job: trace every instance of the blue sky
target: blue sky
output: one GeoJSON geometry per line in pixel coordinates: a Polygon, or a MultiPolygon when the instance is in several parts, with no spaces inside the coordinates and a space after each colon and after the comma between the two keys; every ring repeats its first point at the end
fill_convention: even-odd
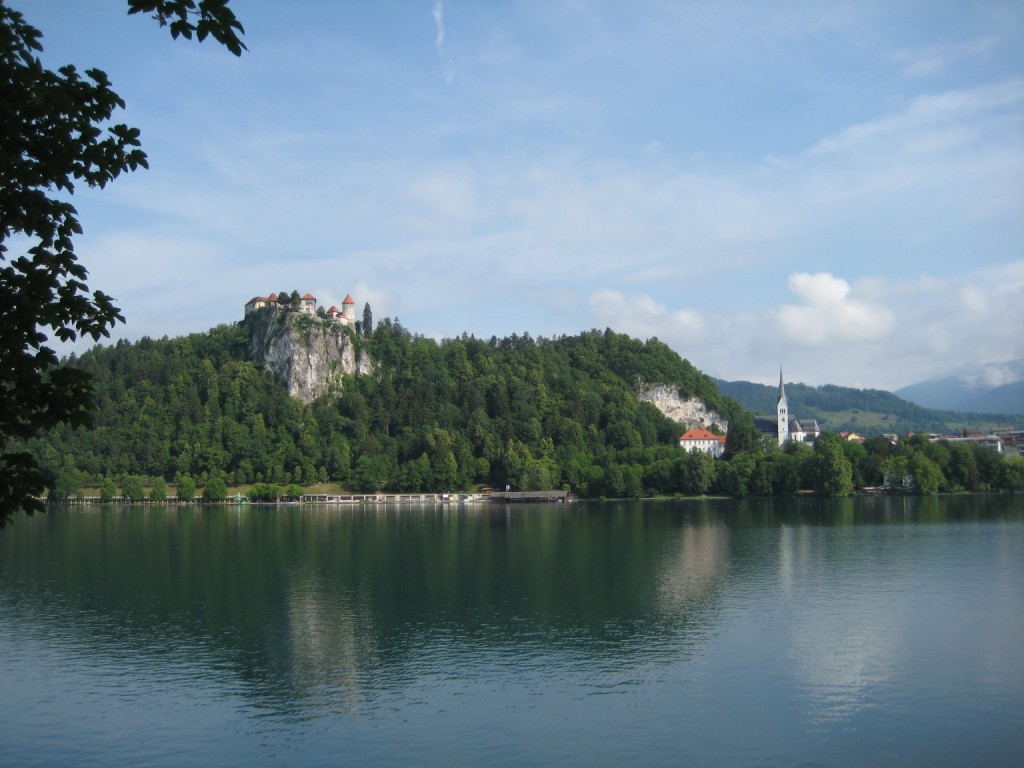
{"type": "Polygon", "coordinates": [[[239,319],[251,296],[293,288],[338,305],[345,295],[428,336],[557,335],[608,327],[642,338],[657,336],[711,376],[772,382],[782,362],[787,380],[892,389],[926,379],[1024,357],[1024,4],[1017,2],[558,2],[232,0],[250,50],[238,60],[213,43],[174,42],[149,19],[127,16],[125,0],[8,0],[43,31],[46,63],[102,68],[128,104],[121,119],[140,128],[152,168],[74,197],[85,228],[77,248],[95,286],[115,296],[129,322],[114,329],[114,338],[185,334],[239,319]]]}

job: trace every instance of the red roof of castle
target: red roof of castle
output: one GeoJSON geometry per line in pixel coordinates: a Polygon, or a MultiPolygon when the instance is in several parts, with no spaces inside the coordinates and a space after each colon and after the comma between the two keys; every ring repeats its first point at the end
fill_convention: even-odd
{"type": "Polygon", "coordinates": [[[272,293],[266,300],[269,302],[277,302],[278,299],[278,295],[276,293],[272,293]]]}
{"type": "Polygon", "coordinates": [[[343,305],[347,305],[350,304],[354,305],[355,303],[351,296],[350,295],[346,295],[346,297],[343,302],[343,305]]]}
{"type": "Polygon", "coordinates": [[[309,293],[308,293],[303,296],[302,295],[302,300],[311,300],[315,301],[316,300],[314,296],[309,293]]]}
{"type": "Polygon", "coordinates": [[[726,437],[721,435],[716,435],[705,429],[697,429],[689,429],[685,434],[680,437],[680,440],[716,440],[723,444],[725,443],[726,437]]]}
{"type": "Polygon", "coordinates": [[[338,308],[334,305],[333,305],[327,310],[327,314],[338,314],[339,312],[338,308]]]}

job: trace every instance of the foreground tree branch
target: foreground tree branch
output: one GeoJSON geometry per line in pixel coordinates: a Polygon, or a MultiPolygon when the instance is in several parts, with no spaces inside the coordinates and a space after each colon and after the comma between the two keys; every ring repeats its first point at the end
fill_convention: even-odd
{"type": "MultiPolygon", "coordinates": [[[[0,528],[20,509],[30,514],[44,507],[38,499],[48,483],[30,453],[13,447],[61,423],[82,426],[90,425],[91,391],[87,374],[61,364],[50,345],[53,337],[64,342],[87,336],[97,341],[124,318],[109,295],[87,287],[87,269],[78,262],[72,238],[83,231],[75,208],[69,201],[78,184],[102,188],[125,172],[148,166],[138,129],[111,122],[114,112],[125,107],[104,72],[92,68],[81,73],[70,64],[54,72],[44,67],[36,54],[42,51],[40,31],[0,0],[0,297],[0,468],[0,528]],[[9,250],[12,238],[23,253],[12,259],[9,250]]],[[[129,14],[150,13],[162,25],[168,25],[173,37],[204,39],[211,35],[237,56],[246,48],[239,37],[244,31],[224,0],[128,0],[129,14]]]]}

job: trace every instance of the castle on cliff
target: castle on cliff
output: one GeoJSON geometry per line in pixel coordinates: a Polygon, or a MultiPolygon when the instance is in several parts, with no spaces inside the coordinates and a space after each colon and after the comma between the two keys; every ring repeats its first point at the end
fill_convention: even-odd
{"type": "Polygon", "coordinates": [[[268,307],[275,310],[285,308],[291,311],[307,314],[314,317],[319,316],[345,326],[354,327],[356,321],[355,314],[355,303],[350,295],[346,295],[340,310],[334,304],[328,310],[318,309],[316,297],[308,293],[300,297],[297,305],[289,298],[283,295],[279,297],[275,292],[265,297],[258,296],[251,299],[244,305],[244,313],[246,317],[255,312],[268,307]]]}

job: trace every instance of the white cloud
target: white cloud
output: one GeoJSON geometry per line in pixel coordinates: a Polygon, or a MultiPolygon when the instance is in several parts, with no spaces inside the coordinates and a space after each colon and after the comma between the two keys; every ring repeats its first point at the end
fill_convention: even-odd
{"type": "Polygon", "coordinates": [[[914,78],[931,76],[940,73],[946,69],[946,63],[940,56],[929,56],[924,58],[914,60],[906,67],[904,71],[907,76],[914,78]]]}
{"type": "Polygon", "coordinates": [[[875,340],[883,337],[893,328],[893,316],[886,308],[852,297],[849,283],[828,273],[809,274],[797,272],[788,278],[789,289],[801,299],[801,303],[784,305],[777,314],[778,326],[788,341],[806,347],[815,347],[840,341],[860,341],[875,340]]]}
{"type": "Polygon", "coordinates": [[[590,316],[594,327],[610,327],[614,330],[644,339],[656,336],[678,346],[685,346],[696,341],[703,335],[704,323],[700,313],[687,309],[671,310],[648,296],[641,294],[628,295],[615,290],[601,290],[593,293],[590,298],[590,316]]]}
{"type": "Polygon", "coordinates": [[[808,151],[812,154],[846,153],[882,142],[890,143],[900,140],[912,140],[923,132],[933,133],[941,129],[953,129],[976,135],[978,121],[1012,108],[1018,109],[1024,99],[1024,79],[1015,79],[999,83],[917,97],[904,109],[896,113],[852,126],[817,143],[808,151]]]}
{"type": "MultiPolygon", "coordinates": [[[[946,278],[924,276],[904,281],[877,277],[861,279],[854,284],[829,273],[791,275],[787,283],[800,302],[779,309],[767,303],[736,309],[720,304],[704,311],[668,306],[643,293],[625,294],[612,290],[595,291],[590,298],[591,325],[612,328],[644,339],[655,335],[707,373],[730,381],[739,379],[774,383],[780,361],[789,379],[810,383],[893,389],[923,380],[951,375],[1009,381],[1020,372],[1001,363],[1024,357],[1024,263],[1020,262],[946,278]]],[[[768,285],[766,297],[778,292],[775,286],[768,285]]]]}
{"type": "Polygon", "coordinates": [[[821,280],[838,300],[833,303],[817,305],[806,298],[813,280],[798,281],[798,288],[806,302],[779,314],[780,324],[785,324],[787,346],[782,351],[784,361],[802,332],[819,346],[803,347],[797,356],[811,383],[841,383],[851,386],[871,386],[892,389],[927,379],[962,373],[965,368],[980,371],[985,363],[1012,360],[1024,356],[1024,339],[1019,332],[1024,326],[1024,261],[947,277],[924,276],[906,280],[878,278],[860,281],[845,293],[839,279],[828,275],[821,280]]]}
{"type": "Polygon", "coordinates": [[[980,371],[975,369],[972,376],[967,376],[966,380],[992,387],[996,387],[1024,380],[1024,360],[1018,358],[1017,360],[986,364],[980,371]]]}
{"type": "Polygon", "coordinates": [[[902,51],[897,54],[896,60],[906,62],[903,71],[904,76],[911,78],[920,78],[937,76],[956,66],[989,53],[998,46],[1001,40],[997,34],[985,37],[972,39],[962,43],[932,46],[922,51],[902,51]]]}
{"type": "MultiPolygon", "coordinates": [[[[897,386],[959,366],[1013,358],[1021,326],[1020,295],[1011,275],[989,276],[1023,252],[1024,84],[1009,43],[1024,17],[1017,4],[1003,7],[1004,22],[961,8],[954,15],[967,23],[901,28],[912,13],[882,4],[749,13],[727,5],[668,4],[646,13],[587,4],[455,5],[436,0],[417,13],[382,15],[326,3],[311,17],[287,18],[255,7],[246,28],[260,45],[238,61],[209,46],[170,45],[158,51],[135,50],[108,68],[141,129],[152,167],[99,193],[76,193],[86,233],[77,241],[93,285],[120,299],[131,323],[114,331],[129,336],[184,333],[235,318],[241,303],[256,293],[295,287],[336,303],[346,293],[424,334],[573,333],[596,324],[669,341],[701,368],[728,378],[774,378],[779,363],[807,382],[897,386]],[[455,60],[461,64],[457,86],[449,88],[455,60]]],[[[117,48],[129,38],[71,21],[76,9],[41,9],[48,41],[117,48]]]]}
{"type": "Polygon", "coordinates": [[[406,196],[431,217],[438,217],[444,220],[442,224],[446,225],[467,223],[475,214],[477,201],[476,186],[472,171],[467,168],[455,168],[439,169],[416,176],[406,186],[406,196]]]}
{"type": "Polygon", "coordinates": [[[445,35],[444,22],[444,10],[442,0],[437,0],[433,8],[432,13],[436,29],[435,45],[438,53],[443,54],[444,50],[445,35]]]}
{"type": "Polygon", "coordinates": [[[446,34],[444,20],[444,8],[442,0],[437,0],[433,8],[432,13],[435,25],[435,47],[444,67],[445,77],[446,83],[451,83],[454,79],[455,74],[452,62],[445,49],[445,44],[446,34]]]}

